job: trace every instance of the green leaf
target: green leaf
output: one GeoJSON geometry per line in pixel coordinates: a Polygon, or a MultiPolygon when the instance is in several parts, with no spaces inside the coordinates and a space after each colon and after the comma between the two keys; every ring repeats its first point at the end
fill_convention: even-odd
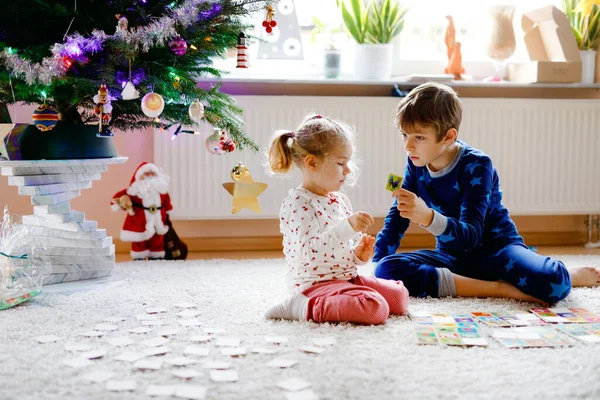
{"type": "Polygon", "coordinates": [[[345,2],[342,2],[342,17],[345,25],[347,29],[351,36],[355,39],[357,43],[364,43],[364,37],[358,27],[354,19],[354,17],[349,11],[347,7],[345,2]]]}

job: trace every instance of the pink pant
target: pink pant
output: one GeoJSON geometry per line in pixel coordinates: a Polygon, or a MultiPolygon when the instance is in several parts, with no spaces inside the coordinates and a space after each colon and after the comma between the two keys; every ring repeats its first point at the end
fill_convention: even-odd
{"type": "Polygon", "coordinates": [[[401,281],[386,280],[368,276],[360,276],[348,281],[333,280],[316,284],[301,293],[309,298],[308,311],[308,319],[317,322],[349,322],[358,324],[375,325],[384,323],[390,314],[406,314],[409,302],[409,293],[401,281]]]}

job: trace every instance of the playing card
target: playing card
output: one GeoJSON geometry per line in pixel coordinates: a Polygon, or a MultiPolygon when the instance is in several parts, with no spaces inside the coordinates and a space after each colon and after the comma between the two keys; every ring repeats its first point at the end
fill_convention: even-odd
{"type": "Polygon", "coordinates": [[[141,334],[145,334],[154,330],[152,328],[144,327],[137,327],[139,328],[129,329],[128,332],[132,333],[141,334]]]}
{"type": "Polygon", "coordinates": [[[173,328],[167,328],[169,329],[164,329],[158,332],[157,331],[157,335],[165,337],[176,335],[179,333],[179,329],[173,328]]]}
{"type": "Polygon", "coordinates": [[[265,336],[265,341],[269,343],[277,344],[288,343],[288,338],[284,336],[265,336]]]}
{"type": "Polygon", "coordinates": [[[225,333],[225,329],[221,328],[203,328],[203,331],[208,334],[218,334],[225,333]]]}
{"type": "Polygon", "coordinates": [[[136,381],[132,380],[109,380],[106,385],[106,389],[109,391],[131,391],[135,390],[137,386],[136,381]]]}
{"type": "Polygon", "coordinates": [[[236,347],[226,347],[222,349],[221,350],[221,354],[224,356],[230,356],[235,357],[247,354],[247,350],[246,348],[236,347]]]}
{"type": "Polygon", "coordinates": [[[325,351],[325,349],[319,347],[306,345],[308,346],[304,346],[297,348],[300,350],[309,353],[313,353],[317,354],[321,353],[325,351]]]}
{"type": "Polygon", "coordinates": [[[251,353],[262,354],[272,354],[277,353],[278,350],[273,348],[268,348],[270,349],[264,348],[254,348],[250,350],[251,353]]]}
{"type": "Polygon", "coordinates": [[[163,361],[158,359],[142,359],[134,363],[134,368],[136,368],[142,370],[158,370],[162,367],[163,361]]]}
{"type": "Polygon", "coordinates": [[[207,342],[212,340],[212,337],[204,335],[197,335],[189,338],[190,341],[195,342],[207,342]]]}
{"type": "Polygon", "coordinates": [[[184,302],[182,303],[175,304],[176,307],[183,308],[193,308],[197,306],[194,303],[184,302]]]}
{"type": "Polygon", "coordinates": [[[284,368],[288,368],[293,366],[299,362],[295,360],[283,359],[275,359],[266,364],[271,367],[284,368]]]}
{"type": "Polygon", "coordinates": [[[192,369],[176,369],[178,370],[173,370],[172,369],[171,374],[177,377],[185,379],[189,379],[205,375],[203,373],[192,369]]]}
{"type": "Polygon", "coordinates": [[[197,385],[178,385],[174,396],[177,397],[192,400],[201,400],[205,399],[207,389],[205,387],[197,385]]]}
{"type": "Polygon", "coordinates": [[[279,383],[277,383],[277,386],[285,390],[292,391],[297,391],[305,389],[311,386],[312,386],[312,384],[308,382],[301,379],[296,378],[292,378],[286,380],[279,383]]]}
{"type": "Polygon", "coordinates": [[[336,339],[333,337],[325,337],[321,338],[313,338],[312,340],[314,344],[318,346],[322,346],[333,345],[337,343],[336,339]]]}
{"type": "Polygon", "coordinates": [[[110,337],[105,340],[111,345],[115,347],[120,347],[130,345],[134,343],[134,341],[128,337],[110,337]]]}
{"type": "Polygon", "coordinates": [[[106,354],[106,350],[104,349],[97,349],[99,350],[94,350],[86,352],[80,353],[80,357],[88,359],[96,359],[103,358],[106,354]]]}
{"type": "Polygon", "coordinates": [[[98,331],[90,331],[88,332],[84,332],[79,334],[79,336],[92,337],[97,337],[104,336],[106,332],[98,331]]]}
{"type": "Polygon", "coordinates": [[[72,359],[64,360],[62,363],[72,368],[78,368],[83,367],[94,364],[93,362],[85,358],[74,358],[72,359]]]}
{"type": "Polygon", "coordinates": [[[210,379],[215,382],[233,382],[238,381],[239,377],[237,371],[233,370],[211,370],[210,373],[210,379]]]}
{"type": "Polygon", "coordinates": [[[190,345],[184,349],[184,354],[187,355],[204,356],[208,356],[210,352],[210,348],[198,346],[190,345]]]}
{"type": "Polygon", "coordinates": [[[134,362],[143,358],[147,356],[143,353],[139,352],[128,351],[120,354],[112,358],[115,360],[120,361],[134,362]]]}
{"type": "Polygon", "coordinates": [[[202,365],[203,368],[210,369],[224,370],[230,368],[232,364],[231,362],[230,362],[210,361],[212,362],[207,362],[202,365]]]}
{"type": "Polygon", "coordinates": [[[96,331],[114,331],[118,329],[118,326],[110,324],[97,324],[93,329],[96,331]]]}
{"type": "Polygon", "coordinates": [[[173,396],[177,390],[177,386],[175,385],[149,385],[146,391],[146,395],[154,397],[162,396],[167,397],[173,396]]]}
{"type": "Polygon", "coordinates": [[[393,192],[393,191],[401,187],[403,180],[403,178],[392,173],[390,173],[387,180],[385,189],[393,192]]]}
{"type": "Polygon", "coordinates": [[[115,373],[107,371],[96,371],[81,376],[80,379],[95,383],[100,383],[105,381],[109,379],[115,375],[115,373]]]}
{"type": "Polygon", "coordinates": [[[108,317],[104,319],[103,318],[103,322],[121,322],[126,320],[126,318],[124,317],[108,317]]]}
{"type": "Polygon", "coordinates": [[[185,327],[194,326],[199,326],[201,325],[201,321],[197,319],[183,319],[178,321],[181,325],[185,327]]]}
{"type": "Polygon", "coordinates": [[[199,315],[200,313],[199,311],[195,310],[186,309],[186,310],[180,312],[175,315],[186,318],[193,318],[199,315]]]}
{"type": "Polygon", "coordinates": [[[56,342],[60,340],[60,337],[59,337],[55,335],[43,335],[45,336],[40,336],[36,338],[37,342],[41,344],[48,343],[56,342]]]}
{"type": "Polygon", "coordinates": [[[218,346],[239,347],[240,343],[241,342],[239,338],[218,338],[216,342],[216,346],[218,346]]]}
{"type": "Polygon", "coordinates": [[[162,346],[170,342],[171,341],[167,338],[160,336],[162,337],[157,337],[142,341],[142,344],[149,347],[155,347],[162,346]]]}
{"type": "Polygon", "coordinates": [[[153,347],[143,350],[143,353],[147,356],[152,356],[163,355],[171,351],[170,350],[170,349],[166,347],[162,346],[158,347],[153,347]]]}
{"type": "Polygon", "coordinates": [[[69,344],[65,344],[65,350],[74,352],[87,351],[91,350],[91,346],[87,344],[75,343],[67,343],[69,344]]]}
{"type": "Polygon", "coordinates": [[[198,362],[197,360],[191,358],[185,357],[177,357],[165,361],[166,363],[177,366],[184,366],[194,364],[198,362]]]}
{"type": "Polygon", "coordinates": [[[140,323],[144,326],[160,326],[164,325],[164,321],[158,320],[145,320],[140,323]]]}
{"type": "Polygon", "coordinates": [[[307,390],[303,390],[294,392],[285,392],[284,394],[286,398],[286,400],[317,400],[319,399],[317,395],[312,390],[308,389],[307,390]]]}
{"type": "Polygon", "coordinates": [[[136,317],[138,320],[139,321],[154,321],[159,320],[158,316],[154,315],[146,314],[140,314],[136,315],[136,317]]]}
{"type": "Polygon", "coordinates": [[[151,314],[163,313],[167,311],[168,310],[164,307],[150,307],[145,309],[146,313],[151,314]]]}

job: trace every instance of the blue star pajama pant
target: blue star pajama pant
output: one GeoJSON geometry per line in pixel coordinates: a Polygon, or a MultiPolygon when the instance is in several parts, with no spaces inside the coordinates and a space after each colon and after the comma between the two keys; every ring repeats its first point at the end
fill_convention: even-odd
{"type": "Polygon", "coordinates": [[[524,293],[550,303],[554,303],[567,297],[571,288],[571,282],[569,272],[562,262],[535,253],[522,244],[511,244],[490,255],[481,248],[457,256],[438,250],[423,250],[386,256],[377,263],[374,276],[385,279],[401,280],[412,297],[438,297],[440,280],[437,268],[446,268],[455,274],[476,279],[491,281],[502,280],[509,282],[520,289],[524,293]]]}

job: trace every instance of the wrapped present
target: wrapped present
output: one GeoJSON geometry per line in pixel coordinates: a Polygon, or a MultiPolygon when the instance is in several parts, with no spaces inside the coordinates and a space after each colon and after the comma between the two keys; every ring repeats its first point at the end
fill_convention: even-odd
{"type": "Polygon", "coordinates": [[[0,225],[0,310],[12,307],[29,300],[40,293],[44,279],[50,272],[50,263],[39,260],[39,255],[43,253],[44,247],[41,242],[33,238],[28,231],[28,227],[16,223],[14,218],[10,216],[6,207],[0,225]]]}

